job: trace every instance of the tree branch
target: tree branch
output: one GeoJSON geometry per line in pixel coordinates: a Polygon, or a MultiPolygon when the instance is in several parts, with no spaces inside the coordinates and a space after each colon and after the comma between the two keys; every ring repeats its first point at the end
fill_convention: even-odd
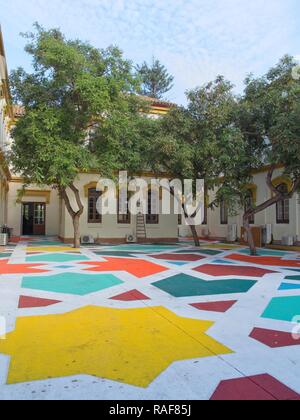
{"type": "Polygon", "coordinates": [[[79,209],[79,210],[77,213],[76,211],[76,215],[81,216],[84,210],[84,207],[81,201],[80,196],[79,190],[77,189],[73,183],[72,182],[69,186],[69,187],[73,192],[75,196],[76,202],[79,209]]]}

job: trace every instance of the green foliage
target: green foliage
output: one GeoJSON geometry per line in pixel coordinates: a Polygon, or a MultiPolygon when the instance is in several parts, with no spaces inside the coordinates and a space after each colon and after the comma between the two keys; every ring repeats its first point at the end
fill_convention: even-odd
{"type": "Polygon", "coordinates": [[[10,80],[14,100],[25,107],[25,116],[18,121],[14,133],[14,142],[11,155],[11,161],[15,170],[27,180],[34,183],[65,187],[72,183],[79,170],[99,169],[102,174],[108,176],[111,169],[117,166],[118,157],[111,150],[124,147],[118,141],[118,127],[113,127],[122,120],[122,127],[126,126],[126,119],[130,116],[138,118],[138,104],[133,93],[137,89],[138,84],[130,62],[124,59],[120,50],[116,47],[100,50],[78,40],[67,40],[59,30],[54,29],[48,31],[36,24],[34,33],[26,34],[28,41],[26,50],[32,57],[34,71],[30,75],[20,68],[12,72],[10,80]],[[110,126],[113,135],[109,136],[106,127],[110,126]],[[101,141],[105,142],[105,149],[101,150],[101,141]]]}
{"type": "Polygon", "coordinates": [[[169,74],[165,66],[163,65],[157,60],[153,58],[151,65],[149,65],[145,62],[141,65],[137,67],[137,72],[142,82],[142,93],[147,96],[158,99],[162,98],[164,94],[171,90],[173,86],[174,77],[169,74]]]}
{"type": "Polygon", "coordinates": [[[231,171],[231,168],[237,165],[241,158],[241,154],[237,157],[236,150],[243,151],[243,140],[240,130],[232,121],[238,107],[238,103],[232,92],[232,85],[219,76],[215,81],[204,86],[188,92],[188,108],[175,108],[161,121],[159,134],[152,143],[152,165],[164,165],[173,176],[182,179],[204,179],[208,188],[212,189],[217,185],[220,174],[231,171]]]}

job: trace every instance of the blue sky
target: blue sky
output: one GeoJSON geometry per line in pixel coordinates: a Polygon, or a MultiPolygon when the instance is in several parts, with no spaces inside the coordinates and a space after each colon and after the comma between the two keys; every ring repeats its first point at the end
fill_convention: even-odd
{"type": "Polygon", "coordinates": [[[185,91],[209,81],[219,74],[223,74],[235,83],[237,91],[241,91],[244,78],[250,72],[260,75],[287,53],[300,57],[300,0],[151,0],[16,0],[12,1],[0,0],[1,6],[0,20],[3,32],[9,69],[19,66],[29,67],[30,60],[23,51],[24,41],[19,34],[30,30],[33,22],[37,21],[46,27],[60,27],[68,37],[88,40],[94,45],[102,48],[112,44],[120,46],[127,58],[139,63],[154,56],[160,59],[175,77],[175,86],[167,95],[167,99],[181,103],[185,103],[185,91]]]}

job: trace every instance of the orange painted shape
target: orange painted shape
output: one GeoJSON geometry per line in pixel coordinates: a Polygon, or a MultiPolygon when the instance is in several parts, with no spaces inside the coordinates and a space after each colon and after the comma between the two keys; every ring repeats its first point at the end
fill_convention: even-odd
{"type": "Polygon", "coordinates": [[[49,272],[49,270],[45,270],[34,267],[39,267],[44,265],[42,264],[9,264],[9,259],[4,259],[6,260],[0,260],[0,275],[9,274],[29,274],[42,273],[49,272]]]}
{"type": "Polygon", "coordinates": [[[168,270],[168,269],[159,265],[145,260],[139,259],[116,258],[112,257],[106,257],[105,260],[107,261],[99,262],[84,262],[80,264],[92,266],[89,268],[84,269],[87,271],[97,272],[118,271],[125,271],[139,278],[157,274],[168,270]]]}

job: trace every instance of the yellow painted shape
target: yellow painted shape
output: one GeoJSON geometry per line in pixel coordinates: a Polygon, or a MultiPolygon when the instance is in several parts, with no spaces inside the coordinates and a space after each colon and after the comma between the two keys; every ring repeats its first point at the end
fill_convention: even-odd
{"type": "Polygon", "coordinates": [[[117,381],[142,387],[146,387],[173,362],[188,359],[199,358],[231,353],[229,349],[204,333],[214,324],[209,321],[202,321],[180,317],[163,307],[152,307],[133,309],[119,309],[91,306],[87,306],[65,314],[27,317],[18,318],[15,331],[7,335],[7,340],[0,343],[0,353],[11,355],[11,359],[7,381],[8,384],[85,374],[117,381]]]}
{"type": "Polygon", "coordinates": [[[67,252],[65,251],[74,252],[79,252],[73,249],[75,248],[63,246],[50,246],[48,247],[27,247],[27,252],[51,252],[55,253],[60,252],[67,252]]]}

